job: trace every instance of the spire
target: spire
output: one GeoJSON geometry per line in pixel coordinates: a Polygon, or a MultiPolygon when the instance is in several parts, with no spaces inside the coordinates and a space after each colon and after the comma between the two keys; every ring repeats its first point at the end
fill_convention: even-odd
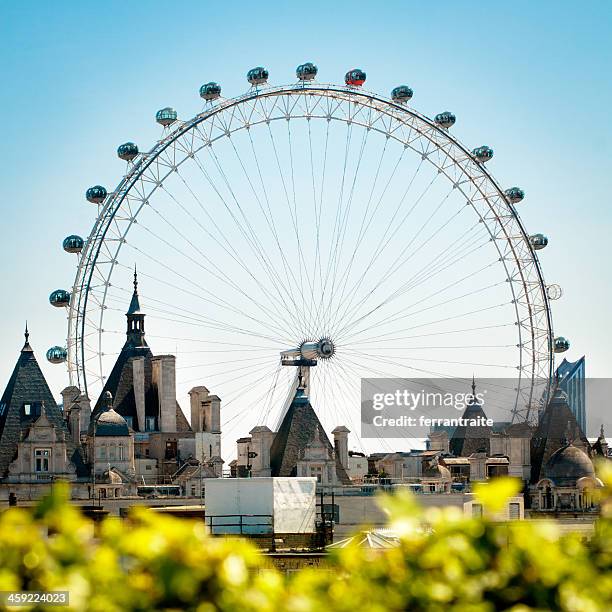
{"type": "Polygon", "coordinates": [[[132,297],[128,311],[128,315],[136,314],[140,312],[140,308],[138,290],[138,280],[136,267],[135,265],[134,272],[134,278],[133,283],[134,289],[132,297]]]}
{"type": "Polygon", "coordinates": [[[29,333],[27,320],[26,320],[24,336],[25,337],[25,341],[24,345],[22,349],[22,352],[27,351],[31,353],[32,349],[29,343],[29,333]]]}
{"type": "Polygon", "coordinates": [[[471,384],[472,389],[472,393],[473,397],[475,397],[476,385],[474,376],[473,374],[472,382],[472,386],[471,384]]]}

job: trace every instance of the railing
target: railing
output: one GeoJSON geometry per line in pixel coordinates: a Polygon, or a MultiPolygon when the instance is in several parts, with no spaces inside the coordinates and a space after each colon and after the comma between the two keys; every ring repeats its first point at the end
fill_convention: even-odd
{"type": "MultiPolygon", "coordinates": [[[[406,480],[396,479],[388,479],[387,482],[365,482],[361,484],[337,486],[331,486],[317,485],[317,495],[322,492],[326,495],[347,496],[365,496],[374,495],[379,492],[392,492],[400,489],[404,489],[418,495],[438,494],[442,494],[442,491],[431,491],[428,484],[424,485],[419,481],[415,482],[406,480]]],[[[447,493],[467,493],[471,492],[471,488],[468,484],[451,482],[451,490],[447,493]]]]}
{"type": "Polygon", "coordinates": [[[212,535],[227,534],[247,535],[270,534],[274,533],[273,515],[244,514],[231,514],[229,515],[205,515],[205,522],[208,527],[212,535]]]}

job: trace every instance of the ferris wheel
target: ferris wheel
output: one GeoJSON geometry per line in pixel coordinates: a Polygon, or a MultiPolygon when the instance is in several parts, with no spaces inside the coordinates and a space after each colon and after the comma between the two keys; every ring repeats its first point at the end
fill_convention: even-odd
{"type": "Polygon", "coordinates": [[[308,383],[311,400],[326,427],[342,423],[358,433],[360,378],[488,377],[513,379],[507,420],[533,421],[543,382],[552,380],[555,352],[567,351],[568,341],[554,336],[549,301],[561,297],[558,285],[546,286],[536,252],[548,245],[544,234],[528,234],[516,211],[525,194],[519,187],[501,188],[487,169],[494,152],[489,146],[466,147],[450,132],[457,118],[449,111],[428,118],[412,108],[413,90],[405,84],[394,88],[388,98],[363,89],[367,74],[358,69],[347,72],[344,85],[318,83],[316,66],[308,62],[297,67],[295,84],[270,85],[268,71],[260,66],[248,72],[249,91],[234,98],[223,98],[219,84],[210,81],[199,89],[204,108],[185,122],[168,106],[155,114],[162,131],[159,141],[147,152],[129,141],[118,148],[118,157],[126,163],[124,176],[112,191],[98,185],[87,189],[86,199],[97,207],[97,217],[87,240],[73,234],[64,240],[64,250],[79,254],[73,290],[55,290],[50,303],[68,309],[68,345],[48,350],[49,361],[67,364],[72,383],[96,399],[125,339],[125,313],[132,290],[132,271],[137,264],[142,308],[149,316],[147,339],[155,353],[177,353],[177,388],[184,394],[194,384],[204,384],[223,399],[224,430],[244,431],[275,419],[296,384],[296,369],[284,367],[291,355],[315,361],[308,383]]]}

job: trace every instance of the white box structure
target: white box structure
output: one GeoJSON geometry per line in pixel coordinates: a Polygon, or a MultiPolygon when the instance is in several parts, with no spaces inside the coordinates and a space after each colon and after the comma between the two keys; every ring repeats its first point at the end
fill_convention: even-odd
{"type": "Polygon", "coordinates": [[[277,534],[314,533],[316,514],[316,478],[304,477],[261,477],[257,478],[229,478],[207,479],[205,485],[205,503],[206,523],[214,534],[243,534],[273,533],[277,534]]]}

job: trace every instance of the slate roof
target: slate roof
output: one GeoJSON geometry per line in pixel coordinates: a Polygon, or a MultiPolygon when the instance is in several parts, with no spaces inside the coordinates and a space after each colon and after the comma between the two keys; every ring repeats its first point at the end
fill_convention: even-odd
{"type": "Polygon", "coordinates": [[[350,479],[345,469],[341,464],[328,437],[303,389],[298,387],[295,396],[284,418],[271,446],[270,456],[271,476],[297,476],[297,463],[305,449],[314,438],[318,429],[319,440],[328,448],[331,457],[335,456],[336,472],[339,483],[350,484],[350,479]]]}
{"type": "MultiPolygon", "coordinates": [[[[134,291],[127,314],[127,338],[93,410],[92,419],[101,411],[105,392],[111,392],[113,399],[113,409],[123,417],[131,417],[133,430],[137,432],[145,432],[145,424],[138,421],[134,390],[133,367],[132,362],[135,357],[144,357],[145,416],[158,416],[159,406],[157,388],[152,382],[152,357],[154,356],[145,339],[144,326],[144,314],[141,310],[137,290],[138,282],[135,274],[134,283],[134,291]],[[137,324],[137,331],[132,327],[135,320],[137,324]]],[[[177,432],[187,432],[192,430],[177,401],[176,410],[177,432]]]]}
{"type": "Polygon", "coordinates": [[[531,441],[531,482],[536,483],[544,477],[545,467],[552,455],[558,450],[566,446],[570,442],[574,446],[587,453],[590,451],[590,446],[575,417],[568,405],[567,396],[563,390],[557,388],[553,396],[540,417],[538,426],[531,441]]]}
{"type": "Polygon", "coordinates": [[[43,403],[49,420],[65,437],[69,459],[74,463],[77,470],[77,476],[87,476],[88,472],[81,446],[73,443],[61,410],[58,406],[40,368],[29,342],[29,335],[26,328],[26,340],[10,379],[0,401],[0,478],[5,477],[10,463],[16,458],[19,440],[27,434],[30,426],[38,417],[43,403]],[[30,404],[34,407],[32,416],[26,415],[23,410],[24,404],[30,404]]]}
{"type": "MultiPolygon", "coordinates": [[[[466,457],[476,452],[482,451],[489,455],[490,453],[490,440],[492,433],[492,428],[485,425],[483,426],[458,426],[455,430],[449,442],[449,450],[456,456],[461,456],[466,457]]],[[[475,382],[472,385],[472,395],[466,408],[463,414],[463,419],[487,418],[482,407],[475,399],[475,382]]]]}

